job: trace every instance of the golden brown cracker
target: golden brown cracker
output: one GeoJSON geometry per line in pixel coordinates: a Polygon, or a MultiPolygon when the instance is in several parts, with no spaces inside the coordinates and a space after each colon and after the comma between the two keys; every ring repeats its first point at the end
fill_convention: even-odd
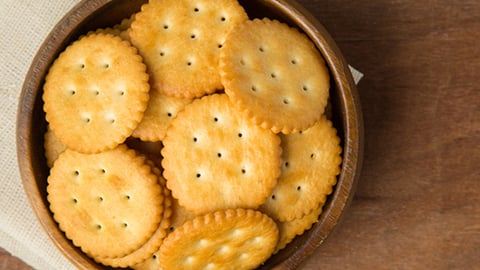
{"type": "Polygon", "coordinates": [[[152,172],[150,166],[145,164],[145,159],[123,145],[117,148],[96,154],[82,154],[68,149],[60,155],[54,165],[48,178],[47,197],[55,220],[59,223],[59,227],[74,244],[93,257],[111,258],[125,256],[142,246],[152,235],[157,228],[162,217],[164,197],[158,179],[152,172]]]}
{"type": "Polygon", "coordinates": [[[130,27],[132,23],[135,19],[136,13],[134,13],[128,18],[123,19],[120,23],[113,26],[113,30],[114,29],[119,32],[118,35],[122,38],[126,40],[130,40],[129,31],[130,33],[130,27]]]}
{"type": "Polygon", "coordinates": [[[315,209],[310,213],[298,219],[293,219],[295,220],[282,222],[276,221],[279,229],[279,240],[275,249],[274,254],[280,250],[286,247],[297,235],[301,235],[307,230],[311,228],[313,224],[317,222],[320,215],[322,211],[323,203],[315,209]]]}
{"type": "Polygon", "coordinates": [[[129,137],[125,142],[126,145],[132,149],[136,150],[139,153],[144,155],[156,165],[157,167],[160,166],[162,158],[160,152],[163,147],[161,141],[152,142],[148,141],[143,141],[137,138],[131,137],[129,137]]]}
{"type": "Polygon", "coordinates": [[[161,270],[159,258],[159,253],[158,251],[154,253],[148,258],[142,262],[135,265],[131,267],[132,269],[137,270],[161,270]]]}
{"type": "MultiPolygon", "coordinates": [[[[88,32],[87,35],[100,34],[110,34],[115,36],[119,36],[121,32],[119,29],[114,28],[110,27],[105,27],[107,28],[99,28],[88,32]]],[[[81,37],[83,37],[82,35],[81,37]]]]}
{"type": "Polygon", "coordinates": [[[45,155],[47,163],[47,165],[50,169],[52,167],[54,162],[62,152],[64,152],[66,148],[58,139],[52,130],[48,127],[47,126],[47,130],[44,135],[44,143],[45,155]]]}
{"type": "Polygon", "coordinates": [[[150,157],[150,156],[155,155],[160,155],[160,152],[163,146],[161,142],[159,141],[153,142],[147,141],[143,141],[137,138],[133,137],[129,137],[125,142],[130,148],[134,149],[140,153],[150,157]]]}
{"type": "Polygon", "coordinates": [[[321,116],[327,103],[329,92],[329,73],[322,57],[308,37],[294,28],[278,21],[265,18],[246,21],[232,30],[228,36],[221,51],[220,62],[221,79],[226,93],[237,108],[243,112],[256,123],[266,128],[270,128],[276,133],[281,132],[286,134],[309,128],[321,116]]]}
{"type": "Polygon", "coordinates": [[[173,198],[172,209],[172,213],[173,211],[171,222],[172,220],[171,225],[169,229],[169,232],[173,232],[176,228],[182,225],[187,221],[192,219],[196,216],[194,214],[188,211],[182,206],[178,203],[178,200],[174,199],[173,198]]]}
{"type": "Polygon", "coordinates": [[[183,111],[179,113],[172,123],[163,142],[164,146],[161,153],[163,157],[162,164],[168,188],[172,191],[172,195],[189,211],[198,214],[221,209],[242,207],[247,208],[255,208],[262,204],[275,185],[280,172],[281,152],[279,137],[267,130],[253,124],[233,109],[227,96],[223,94],[217,94],[210,96],[206,96],[187,105],[183,111]]]}
{"type": "Polygon", "coordinates": [[[67,47],[54,62],[48,73],[44,87],[43,99],[46,118],[55,134],[66,147],[82,153],[96,153],[113,148],[124,141],[136,127],[142,118],[149,98],[149,89],[148,76],[145,65],[135,49],[128,42],[109,34],[89,34],[67,47]]]}
{"type": "Polygon", "coordinates": [[[158,182],[162,187],[164,199],[162,217],[161,221],[157,229],[154,233],[148,240],[148,241],[139,248],[132,252],[122,257],[110,258],[93,258],[98,262],[108,266],[119,267],[131,267],[151,258],[154,254],[159,249],[171,226],[171,220],[173,212],[173,200],[171,197],[170,191],[166,188],[166,183],[162,176],[160,171],[152,161],[146,159],[146,164],[152,167],[152,171],[158,178],[158,182]]]}
{"type": "Polygon", "coordinates": [[[273,218],[280,221],[289,221],[300,218],[305,215],[308,214],[326,200],[326,196],[332,192],[332,188],[336,184],[337,176],[340,172],[340,167],[342,159],[341,154],[342,149],[340,145],[340,140],[336,133],[336,129],[332,126],[332,122],[323,116],[313,127],[299,133],[286,135],[282,136],[283,160],[282,172],[277,185],[274,189],[271,195],[261,207],[263,211],[273,218]]]}
{"type": "Polygon", "coordinates": [[[166,96],[156,91],[151,90],[150,93],[150,99],[142,120],[132,134],[133,137],[139,138],[143,141],[159,141],[163,139],[171,122],[182,109],[188,104],[192,102],[192,100],[166,96]]]}
{"type": "MultiPolygon", "coordinates": [[[[173,199],[171,208],[172,210],[171,223],[168,229],[168,233],[172,232],[178,227],[184,224],[186,221],[191,220],[196,216],[186,210],[186,209],[179,205],[177,200],[173,199]]],[[[131,267],[136,270],[160,269],[159,252],[159,251],[152,254],[152,255],[142,262],[131,267]]]]}
{"type": "Polygon", "coordinates": [[[139,50],[144,57],[150,71],[153,88],[167,95],[185,98],[199,97],[223,88],[218,69],[218,62],[219,54],[227,34],[236,24],[249,18],[244,10],[236,0],[156,0],[144,5],[132,24],[129,33],[131,41],[139,50]]]}
{"type": "Polygon", "coordinates": [[[275,223],[267,216],[258,211],[241,209],[219,211],[196,217],[195,219],[188,221],[178,228],[167,237],[160,249],[159,258],[162,269],[253,269],[265,261],[272,253],[278,240],[278,229],[275,223]]]}

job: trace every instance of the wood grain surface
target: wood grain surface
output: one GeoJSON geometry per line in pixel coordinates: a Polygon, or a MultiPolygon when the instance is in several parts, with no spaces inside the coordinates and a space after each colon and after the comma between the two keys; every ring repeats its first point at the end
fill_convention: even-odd
{"type": "MultiPolygon", "coordinates": [[[[451,1],[447,0],[354,0],[298,0],[319,19],[337,42],[349,63],[366,74],[358,87],[362,103],[365,123],[365,154],[363,170],[355,197],[342,222],[327,240],[299,269],[480,269],[480,83],[480,0],[451,1]]],[[[19,260],[0,249],[0,269],[31,269],[19,260]]]]}

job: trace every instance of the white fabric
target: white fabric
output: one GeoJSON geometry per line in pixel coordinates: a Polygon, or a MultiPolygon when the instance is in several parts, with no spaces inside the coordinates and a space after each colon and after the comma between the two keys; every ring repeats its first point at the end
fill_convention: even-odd
{"type": "MultiPolygon", "coordinates": [[[[74,269],[70,262],[62,255],[50,241],[38,222],[30,206],[22,185],[18,170],[15,142],[16,112],[22,83],[34,56],[37,50],[49,32],[67,11],[71,9],[80,0],[53,0],[47,1],[25,0],[1,0],[0,7],[0,17],[2,21],[0,28],[0,115],[1,122],[0,131],[0,150],[1,154],[0,169],[1,174],[0,197],[0,246],[30,265],[36,269],[74,269]]],[[[352,73],[357,83],[363,75],[352,68],[352,73]]]]}

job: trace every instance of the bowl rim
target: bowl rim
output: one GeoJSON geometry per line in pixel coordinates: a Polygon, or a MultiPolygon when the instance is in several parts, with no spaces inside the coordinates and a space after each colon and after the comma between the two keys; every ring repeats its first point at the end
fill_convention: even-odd
{"type": "MultiPolygon", "coordinates": [[[[354,195],[363,162],[364,140],[363,117],[358,92],[347,62],[331,36],[321,23],[305,8],[294,0],[260,0],[273,6],[286,15],[311,39],[322,54],[330,71],[337,90],[340,108],[344,116],[342,120],[343,130],[343,162],[334,192],[330,196],[330,203],[326,205],[310,238],[309,238],[286,259],[275,265],[273,269],[295,269],[323,243],[333,231],[342,219],[345,208],[350,204],[354,195]]],[[[43,229],[55,245],[68,260],[80,269],[89,269],[90,259],[83,254],[78,254],[78,249],[71,245],[60,230],[51,230],[52,226],[59,228],[54,221],[51,212],[41,199],[42,194],[35,179],[34,156],[32,149],[32,130],[34,106],[40,92],[47,71],[56,56],[51,54],[52,51],[58,52],[71,37],[73,31],[86,19],[94,12],[113,4],[119,1],[113,0],[82,0],[63,16],[54,27],[41,45],[32,61],[22,86],[17,111],[16,136],[17,158],[22,183],[25,192],[37,218],[43,229]]]]}

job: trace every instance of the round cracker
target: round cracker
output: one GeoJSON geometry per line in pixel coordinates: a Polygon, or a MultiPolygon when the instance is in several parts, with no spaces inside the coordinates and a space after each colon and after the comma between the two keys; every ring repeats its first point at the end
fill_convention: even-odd
{"type": "Polygon", "coordinates": [[[47,197],[55,220],[59,223],[59,227],[74,244],[93,257],[102,257],[109,258],[125,256],[142,246],[152,235],[158,227],[163,211],[163,201],[162,188],[158,182],[158,178],[152,173],[150,166],[146,165],[144,158],[136,155],[134,150],[130,150],[125,145],[121,145],[117,148],[96,154],[82,154],[68,149],[60,155],[54,165],[48,178],[47,197]]]}
{"type": "Polygon", "coordinates": [[[129,33],[132,42],[139,50],[144,57],[151,75],[152,87],[167,95],[185,98],[199,97],[223,88],[218,69],[218,60],[222,45],[228,33],[236,24],[249,18],[241,5],[235,0],[156,0],[144,5],[141,10],[136,16],[129,33]]]}
{"type": "Polygon", "coordinates": [[[280,221],[289,221],[300,218],[309,213],[319,205],[325,202],[326,196],[330,194],[337,180],[337,176],[340,172],[340,165],[342,161],[340,141],[335,129],[330,121],[323,116],[313,127],[299,133],[286,135],[282,135],[283,161],[282,172],[278,180],[278,184],[274,189],[271,195],[261,207],[263,211],[273,218],[280,221]]]}
{"type": "Polygon", "coordinates": [[[327,103],[329,92],[329,74],[322,57],[312,42],[302,33],[286,24],[265,18],[244,22],[230,32],[224,44],[220,58],[220,69],[222,82],[225,88],[225,92],[237,108],[243,112],[256,123],[266,128],[270,128],[276,133],[281,132],[285,134],[309,128],[321,116],[327,103]]]}
{"type": "Polygon", "coordinates": [[[166,183],[162,176],[159,168],[157,168],[153,161],[146,159],[146,163],[151,167],[153,173],[158,177],[158,181],[162,188],[164,197],[162,219],[157,229],[154,233],[148,240],[148,241],[139,248],[125,256],[112,258],[101,258],[95,257],[94,259],[98,262],[108,266],[119,267],[131,267],[151,258],[158,250],[163,242],[163,240],[166,236],[168,231],[171,226],[171,220],[173,212],[173,200],[171,197],[170,191],[166,188],[166,183]]]}
{"type": "Polygon", "coordinates": [[[108,149],[112,149],[125,140],[142,119],[149,97],[149,89],[148,76],[145,65],[135,49],[128,42],[110,34],[93,33],[83,37],[72,44],[57,58],[50,69],[45,81],[43,98],[46,118],[55,134],[66,147],[84,153],[97,153],[108,149]]]}
{"type": "Polygon", "coordinates": [[[167,130],[171,122],[182,109],[188,104],[192,102],[192,100],[166,96],[156,91],[150,91],[150,99],[142,120],[132,134],[132,136],[140,139],[144,141],[150,141],[154,142],[163,140],[167,130]]]}
{"type": "Polygon", "coordinates": [[[196,100],[187,106],[173,121],[163,142],[164,146],[161,153],[163,157],[162,164],[168,188],[172,191],[173,197],[178,199],[180,204],[193,213],[200,214],[215,210],[240,207],[247,208],[256,208],[268,197],[280,174],[281,150],[279,137],[267,130],[253,124],[233,109],[226,95],[222,94],[217,94],[196,100]]]}
{"type": "Polygon", "coordinates": [[[164,269],[254,269],[266,260],[272,253],[278,240],[278,229],[274,221],[260,212],[249,209],[231,209],[207,214],[186,222],[167,237],[160,249],[160,266],[164,269]]]}

